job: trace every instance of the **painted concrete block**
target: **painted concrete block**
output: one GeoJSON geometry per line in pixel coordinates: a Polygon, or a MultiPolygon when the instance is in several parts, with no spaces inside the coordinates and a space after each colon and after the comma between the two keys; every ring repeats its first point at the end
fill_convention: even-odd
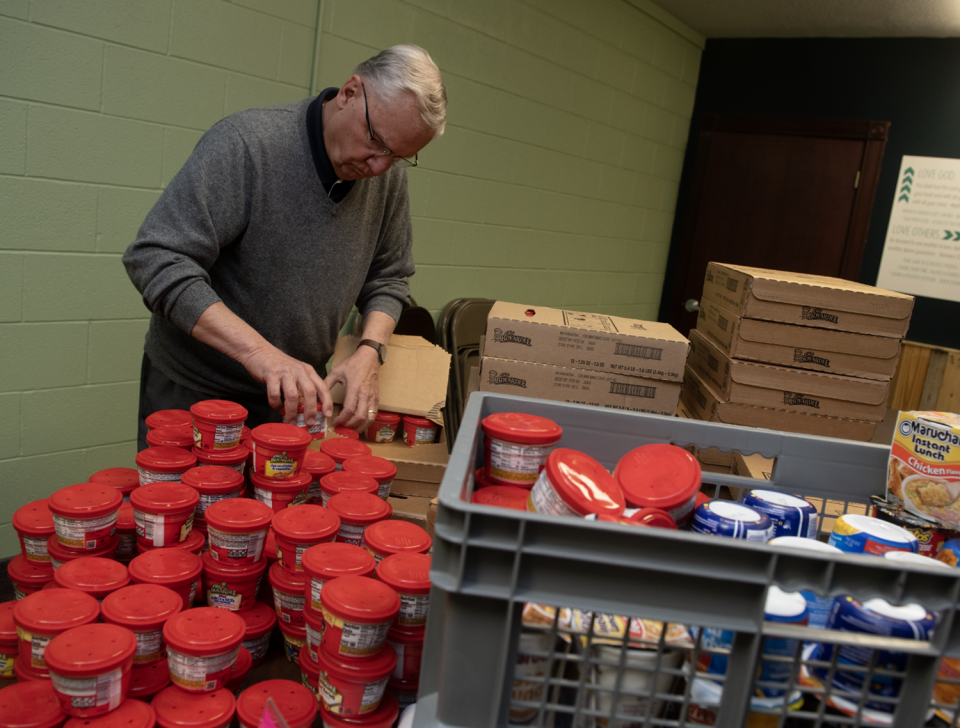
{"type": "Polygon", "coordinates": [[[33,0],[31,20],[35,23],[54,27],[84,35],[116,42],[161,53],[167,50],[172,0],[86,0],[82,3],[71,0],[33,0]]]}
{"type": "Polygon", "coordinates": [[[315,30],[311,27],[307,27],[287,22],[281,24],[281,32],[278,80],[282,82],[304,87],[309,86],[311,75],[311,69],[314,57],[314,48],[315,30]]]}
{"type": "Polygon", "coordinates": [[[19,177],[0,177],[0,219],[4,220],[0,234],[0,248],[37,251],[93,251],[95,247],[97,204],[97,188],[91,185],[41,180],[19,177]]]}
{"type": "Polygon", "coordinates": [[[173,177],[183,165],[201,138],[203,132],[185,129],[166,128],[163,133],[162,172],[162,186],[165,188],[173,177]]]}
{"type": "Polygon", "coordinates": [[[89,324],[89,348],[87,382],[91,384],[99,384],[139,380],[143,351],[144,338],[149,324],[149,318],[130,321],[94,321],[89,324]]]}
{"type": "Polygon", "coordinates": [[[25,173],[26,156],[27,104],[0,99],[0,173],[21,175],[25,173]]]}
{"type": "Polygon", "coordinates": [[[27,255],[24,264],[23,318],[29,322],[143,318],[146,314],[141,298],[127,276],[119,255],[96,255],[59,254],[55,255],[27,255]]]}
{"type": "Polygon", "coordinates": [[[19,392],[0,394],[0,460],[18,456],[20,449],[20,402],[21,396],[19,392]]]}
{"type": "Polygon", "coordinates": [[[0,253],[0,322],[14,322],[22,320],[23,276],[23,263],[24,255],[19,253],[0,253]]]}
{"type": "MultiPolygon", "coordinates": [[[[89,474],[85,468],[85,459],[83,450],[52,453],[33,457],[19,457],[7,460],[0,460],[0,482],[4,482],[4,497],[0,503],[0,519],[8,523],[17,509],[28,502],[49,497],[53,492],[69,485],[85,482],[89,474]]],[[[49,417],[59,411],[54,409],[44,414],[49,417]]],[[[50,438],[55,441],[58,437],[52,432],[50,438]]]]}
{"type": "Polygon", "coordinates": [[[228,73],[226,84],[226,96],[224,108],[224,116],[228,116],[237,111],[252,108],[293,103],[306,98],[309,94],[306,84],[302,87],[259,78],[243,74],[228,73]]]}
{"type": "Polygon", "coordinates": [[[156,202],[160,194],[159,190],[144,190],[114,187],[100,187],[99,195],[96,251],[103,253],[123,253],[135,238],[138,230],[147,214],[156,202]]]}
{"type": "Polygon", "coordinates": [[[0,370],[5,374],[0,380],[0,391],[7,392],[81,385],[86,383],[86,365],[89,324],[85,322],[71,323],[26,323],[0,324],[0,370]]]}
{"type": "Polygon", "coordinates": [[[316,26],[318,0],[233,0],[235,4],[269,15],[308,27],[312,30],[316,26]]]}

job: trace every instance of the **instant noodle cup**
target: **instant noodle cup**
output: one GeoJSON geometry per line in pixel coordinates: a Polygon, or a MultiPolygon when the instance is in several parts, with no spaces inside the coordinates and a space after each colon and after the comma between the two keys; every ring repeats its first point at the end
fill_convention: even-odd
{"type": "Polygon", "coordinates": [[[250,653],[254,668],[262,663],[267,654],[272,631],[277,622],[276,611],[267,604],[257,601],[252,608],[237,613],[245,621],[246,628],[242,646],[250,653]]]}
{"type": "Polygon", "coordinates": [[[340,493],[331,497],[327,503],[327,507],[340,518],[340,529],[337,535],[337,541],[357,545],[362,545],[363,535],[367,527],[379,521],[385,520],[391,517],[393,512],[392,506],[371,493],[351,491],[340,493]]]}
{"type": "Polygon", "coordinates": [[[362,717],[376,710],[384,693],[388,679],[393,673],[397,663],[397,656],[390,644],[385,644],[382,649],[370,658],[362,660],[349,660],[336,657],[320,649],[316,660],[319,667],[318,682],[319,698],[325,711],[334,715],[362,717]]]}
{"type": "Polygon", "coordinates": [[[51,683],[46,680],[42,682],[23,682],[3,688],[0,692],[0,725],[10,728],[59,728],[68,717],[62,710],[59,701],[51,683]]]}
{"type": "Polygon", "coordinates": [[[471,503],[506,508],[523,511],[527,511],[527,502],[530,491],[516,486],[499,486],[494,485],[475,490],[471,497],[471,503]]]}
{"type": "Polygon", "coordinates": [[[237,446],[240,442],[243,426],[248,414],[247,410],[238,404],[224,400],[208,400],[199,402],[191,406],[190,411],[193,418],[193,432],[194,444],[198,449],[206,451],[228,450],[237,446]]]}
{"type": "Polygon", "coordinates": [[[243,691],[237,700],[237,716],[241,728],[256,728],[260,725],[267,701],[271,700],[290,728],[310,728],[317,715],[318,707],[316,697],[309,689],[298,683],[288,680],[277,679],[259,682],[243,691]]]}
{"type": "Polygon", "coordinates": [[[252,669],[252,657],[248,650],[241,645],[239,649],[236,661],[228,683],[225,688],[236,695],[252,669]]]}
{"type": "MultiPolygon", "coordinates": [[[[595,513],[619,516],[625,508],[624,496],[618,484],[602,465],[590,456],[575,450],[561,448],[552,451],[548,457],[544,468],[530,492],[527,501],[527,510],[546,515],[580,517],[595,513]]],[[[484,493],[490,488],[479,491],[484,493]]]]}
{"type": "Polygon", "coordinates": [[[119,536],[115,534],[112,539],[108,540],[105,545],[100,548],[84,552],[69,550],[61,546],[55,535],[48,539],[47,547],[52,568],[56,570],[65,563],[75,559],[87,556],[92,557],[98,557],[110,559],[115,558],[119,545],[119,536]]]}
{"type": "Polygon", "coordinates": [[[434,443],[439,428],[436,424],[425,418],[408,415],[403,415],[402,419],[404,434],[404,442],[411,447],[426,445],[434,443]]]}
{"type": "Polygon", "coordinates": [[[424,630],[420,629],[413,630],[401,628],[395,625],[387,634],[387,644],[393,648],[397,656],[397,662],[391,677],[404,682],[418,682],[420,676],[424,638],[424,630]]]}
{"type": "Polygon", "coordinates": [[[124,501],[129,501],[130,493],[140,485],[139,474],[137,469],[125,467],[115,467],[101,470],[89,476],[88,482],[108,485],[115,488],[121,492],[124,501]]]}
{"type": "Polygon", "coordinates": [[[304,470],[310,474],[311,480],[307,493],[306,504],[322,504],[322,498],[320,482],[322,477],[336,470],[336,465],[331,458],[318,450],[308,449],[304,459],[304,470]]]}
{"type": "Polygon", "coordinates": [[[240,617],[227,610],[207,607],[198,607],[176,615],[168,620],[163,629],[163,638],[167,645],[167,658],[173,684],[186,692],[210,692],[225,687],[231,675],[245,632],[245,624],[240,617]]]}
{"type": "Polygon", "coordinates": [[[319,690],[318,686],[319,670],[319,666],[315,659],[311,654],[309,648],[305,646],[301,651],[298,659],[301,672],[302,684],[310,689],[319,701],[319,690]]]}
{"type": "Polygon", "coordinates": [[[137,640],[133,633],[126,628],[110,624],[88,624],[70,629],[54,638],[46,649],[45,658],[52,682],[63,711],[69,715],[80,718],[96,717],[117,709],[126,698],[137,640]]]}
{"type": "MultiPolygon", "coordinates": [[[[395,725],[400,713],[400,709],[396,695],[387,690],[384,694],[377,709],[366,714],[361,718],[350,716],[340,716],[321,709],[322,724],[323,728],[390,728],[395,725]]],[[[416,692],[415,688],[414,699],[410,702],[415,702],[416,692]]]]}
{"type": "Polygon", "coordinates": [[[343,472],[354,473],[370,477],[377,481],[379,487],[377,495],[385,501],[388,497],[392,484],[397,472],[397,468],[392,462],[385,458],[370,455],[352,458],[343,462],[343,472]]]}
{"type": "Polygon", "coordinates": [[[169,588],[179,595],[183,603],[182,610],[188,610],[194,605],[202,570],[201,558],[190,552],[180,549],[157,549],[137,556],[129,563],[128,570],[132,581],[136,584],[153,584],[169,588]]]}
{"type": "Polygon", "coordinates": [[[322,650],[336,657],[351,659],[370,659],[382,648],[388,631],[400,609],[400,597],[389,585],[367,577],[345,576],[333,580],[324,585],[321,595],[321,609],[325,623],[322,650]]]}
{"type": "Polygon", "coordinates": [[[124,501],[118,510],[117,529],[118,543],[115,558],[119,561],[127,563],[138,553],[137,548],[136,525],[133,506],[129,501],[124,501]]]}
{"type": "Polygon", "coordinates": [[[275,512],[279,512],[292,505],[304,504],[307,499],[307,495],[311,482],[311,476],[307,471],[301,471],[282,480],[278,480],[266,478],[257,473],[251,473],[251,479],[255,499],[270,507],[275,512]]]}
{"type": "Polygon", "coordinates": [[[408,522],[395,520],[379,521],[368,527],[364,533],[363,545],[374,557],[378,563],[387,556],[402,553],[426,553],[432,545],[432,539],[426,531],[418,526],[408,522]]]}
{"type": "Polygon", "coordinates": [[[919,548],[918,540],[914,535],[904,528],[876,518],[848,513],[837,518],[828,542],[831,545],[847,553],[862,553],[881,556],[886,552],[896,550],[908,551],[916,553],[919,548]]]}
{"type": "Polygon", "coordinates": [[[123,587],[115,591],[104,598],[101,605],[101,614],[104,622],[125,627],[133,632],[137,641],[137,647],[133,661],[135,666],[143,666],[158,662],[165,657],[165,647],[162,637],[162,630],[167,620],[182,611],[183,605],[181,597],[169,588],[152,584],[142,584],[123,587]]]}
{"type": "Polygon", "coordinates": [[[49,566],[50,560],[47,545],[48,538],[55,533],[55,529],[51,511],[48,506],[48,499],[43,499],[30,502],[15,511],[12,518],[12,524],[18,535],[20,542],[21,553],[26,561],[49,566]]]}
{"type": "Polygon", "coordinates": [[[298,665],[299,655],[301,651],[306,644],[306,633],[303,625],[283,622],[278,620],[278,625],[280,629],[283,639],[285,654],[288,661],[298,665]]]}
{"type": "Polygon", "coordinates": [[[145,423],[148,430],[152,430],[162,426],[181,425],[187,425],[192,426],[193,422],[193,416],[189,411],[180,409],[169,409],[167,410],[160,410],[153,413],[145,418],[145,423]]]}
{"type": "Polygon", "coordinates": [[[311,425],[307,425],[305,417],[304,405],[301,402],[298,406],[298,413],[295,425],[306,432],[314,440],[323,440],[326,434],[326,421],[319,403],[318,405],[315,424],[311,425]]]}
{"type": "Polygon", "coordinates": [[[197,466],[215,466],[228,467],[245,476],[247,464],[252,454],[245,444],[238,444],[237,446],[228,450],[201,450],[194,446],[191,451],[197,458],[197,466]]]}
{"type": "Polygon", "coordinates": [[[339,426],[334,428],[334,433],[338,436],[343,438],[347,438],[353,440],[359,440],[359,433],[351,428],[343,426],[339,426]]]}
{"type": "Polygon", "coordinates": [[[165,657],[157,662],[142,666],[134,665],[131,671],[131,680],[128,692],[128,699],[135,699],[141,701],[149,702],[162,690],[170,684],[169,666],[165,657]]]}
{"type": "Polygon", "coordinates": [[[301,469],[306,450],[312,439],[310,435],[293,425],[278,423],[267,423],[252,429],[253,449],[253,470],[255,474],[267,479],[283,480],[297,474],[301,469]]]}
{"type": "Polygon", "coordinates": [[[274,512],[270,507],[258,501],[250,499],[228,499],[214,503],[204,512],[210,548],[208,553],[211,560],[226,565],[239,565],[250,564],[260,561],[263,554],[267,534],[274,512]]]}
{"type": "Polygon", "coordinates": [[[68,486],[53,493],[47,503],[53,515],[56,539],[64,549],[81,552],[97,550],[115,538],[117,514],[123,496],[114,488],[100,484],[85,483],[68,486]]]}
{"type": "Polygon", "coordinates": [[[199,495],[196,490],[180,483],[158,483],[142,486],[131,494],[131,500],[134,510],[138,541],[144,544],[160,548],[174,545],[183,541],[188,537],[193,524],[194,513],[199,501],[199,495]]]}
{"type": "Polygon", "coordinates": [[[325,439],[320,445],[321,451],[333,460],[337,471],[341,470],[345,460],[357,457],[368,456],[372,454],[371,449],[366,445],[358,441],[347,438],[325,439]]]}
{"type": "Polygon", "coordinates": [[[54,571],[51,565],[26,560],[22,554],[17,554],[7,563],[7,574],[13,586],[16,600],[21,600],[26,596],[39,591],[54,578],[54,571]]]}
{"type": "Polygon", "coordinates": [[[156,724],[156,715],[154,709],[148,704],[137,699],[131,699],[128,692],[128,698],[122,702],[118,708],[103,716],[87,719],[71,718],[64,724],[64,728],[153,728],[156,724]]]}
{"type": "Polygon", "coordinates": [[[196,466],[197,461],[196,457],[192,452],[179,448],[161,446],[148,448],[136,454],[136,462],[138,467],[140,487],[146,485],[157,482],[166,483],[180,482],[183,473],[196,466]]]}
{"type": "Polygon", "coordinates": [[[143,554],[159,548],[180,549],[194,554],[199,556],[204,549],[206,542],[205,536],[206,528],[206,524],[197,524],[196,521],[187,538],[183,542],[172,544],[166,547],[156,547],[147,545],[140,541],[136,541],[136,553],[143,554]]]}
{"type": "Polygon", "coordinates": [[[388,443],[393,442],[399,429],[401,422],[401,416],[392,412],[382,411],[378,411],[374,420],[367,428],[364,432],[365,440],[377,443],[388,443]]]}
{"type": "Polygon", "coordinates": [[[388,556],[379,563],[376,572],[377,579],[395,590],[401,600],[396,622],[400,628],[422,630],[425,626],[429,608],[430,579],[429,574],[431,557],[424,554],[412,554],[407,553],[388,556]]]}
{"type": "Polygon", "coordinates": [[[562,429],[553,421],[543,417],[519,413],[505,412],[488,415],[480,423],[485,436],[485,470],[488,478],[498,484],[531,488],[546,464],[547,456],[562,437],[562,429]]]}
{"type": "Polygon", "coordinates": [[[367,476],[339,470],[322,476],[320,480],[321,500],[323,506],[327,506],[331,497],[343,492],[356,491],[378,495],[380,486],[374,478],[367,476]]]}
{"type": "Polygon", "coordinates": [[[236,703],[234,694],[225,688],[203,693],[185,692],[172,684],[158,693],[151,703],[157,713],[157,725],[163,728],[226,728],[231,725],[235,715],[236,703]]]}
{"type": "Polygon", "coordinates": [[[625,455],[618,463],[613,475],[622,492],[626,503],[633,508],[658,508],[667,512],[681,528],[688,523],[696,506],[696,500],[701,484],[701,471],[699,463],[689,452],[671,444],[655,443],[636,448],[625,455]]]}
{"type": "Polygon", "coordinates": [[[106,596],[130,583],[130,578],[127,566],[116,561],[98,557],[83,557],[71,561],[60,567],[55,574],[55,581],[60,589],[71,589],[87,593],[98,601],[102,601],[106,596]]]}
{"type": "Polygon", "coordinates": [[[280,624],[304,625],[303,610],[305,598],[305,576],[301,573],[296,575],[284,569],[278,561],[270,567],[268,574],[273,591],[275,610],[280,624]]]}
{"type": "Polygon", "coordinates": [[[275,535],[280,566],[288,572],[298,574],[303,572],[301,561],[303,553],[310,547],[317,544],[334,541],[340,528],[340,520],[336,514],[319,505],[298,505],[283,510],[273,517],[272,528],[275,535]]]}
{"type": "Polygon", "coordinates": [[[191,451],[194,445],[193,432],[193,425],[170,425],[168,426],[162,426],[148,432],[146,440],[149,447],[176,447],[191,451]]]}
{"type": "Polygon", "coordinates": [[[0,679],[14,678],[14,664],[19,652],[18,646],[19,642],[16,625],[13,618],[13,610],[18,600],[11,600],[0,604],[0,679]]]}
{"type": "MultiPolygon", "coordinates": [[[[322,617],[320,600],[323,587],[330,580],[344,576],[373,576],[376,568],[376,561],[370,553],[359,546],[339,542],[321,544],[308,549],[303,554],[302,563],[306,577],[305,588],[305,602],[304,611],[308,614],[311,610],[322,617]]],[[[323,629],[321,624],[318,629],[323,629]]]]}
{"type": "Polygon", "coordinates": [[[252,608],[255,604],[260,581],[267,566],[267,562],[264,558],[257,562],[244,564],[230,564],[216,561],[212,558],[211,551],[202,553],[203,575],[202,583],[205,602],[208,606],[236,612],[252,608]]]}
{"type": "Polygon", "coordinates": [[[242,473],[233,468],[219,465],[209,465],[193,468],[184,472],[181,483],[192,488],[199,494],[199,500],[194,511],[195,521],[204,519],[206,509],[211,505],[221,500],[243,497],[244,491],[244,478],[242,473]]]}
{"type": "Polygon", "coordinates": [[[946,541],[956,536],[956,532],[946,529],[942,526],[915,516],[902,508],[887,502],[880,496],[870,496],[871,506],[870,515],[906,529],[918,539],[918,553],[931,558],[938,558],[941,548],[946,541]]]}

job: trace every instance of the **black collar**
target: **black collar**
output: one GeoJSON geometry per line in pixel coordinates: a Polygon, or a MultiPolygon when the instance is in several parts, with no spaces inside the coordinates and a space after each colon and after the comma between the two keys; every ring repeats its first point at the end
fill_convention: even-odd
{"type": "Polygon", "coordinates": [[[323,188],[334,202],[340,202],[347,194],[353,186],[355,181],[340,181],[337,176],[327,154],[323,140],[322,111],[323,102],[333,99],[340,90],[336,87],[330,87],[323,90],[307,108],[306,121],[308,139],[313,163],[323,188]]]}

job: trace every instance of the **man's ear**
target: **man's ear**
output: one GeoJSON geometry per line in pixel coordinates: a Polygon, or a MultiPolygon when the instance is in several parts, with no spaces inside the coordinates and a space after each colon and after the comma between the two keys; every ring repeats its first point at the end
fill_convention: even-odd
{"type": "Polygon", "coordinates": [[[336,97],[336,102],[338,109],[343,109],[350,99],[361,94],[361,80],[358,74],[354,74],[341,87],[336,97]]]}

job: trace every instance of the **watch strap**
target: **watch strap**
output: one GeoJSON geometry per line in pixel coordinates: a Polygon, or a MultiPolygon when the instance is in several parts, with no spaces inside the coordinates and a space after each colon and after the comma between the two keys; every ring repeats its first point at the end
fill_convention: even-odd
{"type": "Polygon", "coordinates": [[[368,346],[376,350],[378,356],[378,360],[381,365],[384,363],[383,348],[384,345],[374,340],[370,339],[362,339],[359,345],[362,346],[368,346]]]}

